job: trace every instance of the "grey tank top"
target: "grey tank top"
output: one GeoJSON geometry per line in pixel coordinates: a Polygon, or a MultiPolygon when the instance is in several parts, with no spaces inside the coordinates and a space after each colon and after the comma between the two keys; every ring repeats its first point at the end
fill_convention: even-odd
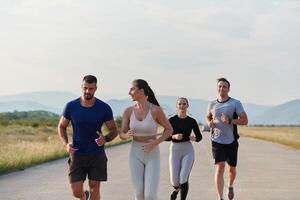
{"type": "Polygon", "coordinates": [[[153,119],[151,112],[152,104],[150,104],[150,107],[148,112],[144,120],[140,121],[137,119],[133,108],[130,118],[129,128],[135,132],[135,135],[140,136],[150,136],[157,135],[157,130],[158,126],[157,122],[153,119]]]}

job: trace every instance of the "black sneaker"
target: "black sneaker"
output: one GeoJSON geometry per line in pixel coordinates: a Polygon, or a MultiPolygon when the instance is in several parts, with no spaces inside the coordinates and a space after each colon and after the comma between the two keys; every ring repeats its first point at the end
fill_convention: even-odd
{"type": "Polygon", "coordinates": [[[170,200],[176,200],[178,193],[180,189],[180,186],[175,186],[177,187],[172,186],[174,187],[174,191],[172,193],[170,197],[170,200]]]}
{"type": "Polygon", "coordinates": [[[176,200],[178,192],[174,191],[173,192],[170,197],[170,200],[176,200]]]}
{"type": "Polygon", "coordinates": [[[234,198],[234,191],[233,187],[228,187],[228,199],[231,200],[234,198]]]}
{"type": "Polygon", "coordinates": [[[90,200],[90,192],[88,190],[84,191],[84,192],[86,199],[86,200],[90,200]]]}

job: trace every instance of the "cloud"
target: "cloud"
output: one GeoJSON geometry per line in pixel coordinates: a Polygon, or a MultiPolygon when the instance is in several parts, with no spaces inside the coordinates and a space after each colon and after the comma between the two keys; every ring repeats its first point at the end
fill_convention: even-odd
{"type": "MultiPolygon", "coordinates": [[[[72,84],[77,83],[79,77],[86,72],[92,72],[110,78],[102,83],[108,86],[112,73],[114,78],[114,84],[111,88],[114,93],[123,93],[127,88],[118,89],[125,83],[129,83],[131,79],[139,77],[152,81],[155,87],[163,94],[176,95],[176,92],[186,96],[197,97],[198,93],[191,87],[163,87],[159,85],[177,83],[179,77],[183,83],[192,83],[203,95],[207,95],[207,99],[213,95],[215,79],[220,76],[225,76],[232,80],[237,90],[233,91],[235,95],[248,98],[253,102],[267,102],[265,92],[269,88],[265,83],[277,80],[283,82],[278,86],[281,92],[273,101],[277,102],[284,97],[294,95],[296,89],[288,84],[299,85],[300,70],[298,68],[300,47],[299,39],[300,31],[299,1],[269,0],[222,1],[196,0],[179,1],[163,0],[133,0],[129,1],[117,0],[108,1],[54,0],[13,0],[0,2],[0,17],[2,24],[0,35],[0,48],[1,66],[7,66],[2,73],[15,74],[15,80],[23,78],[21,74],[25,75],[28,82],[27,90],[37,86],[32,82],[34,73],[47,74],[47,82],[39,90],[48,87],[54,87],[50,80],[56,79],[63,84],[65,75],[69,80],[68,89],[72,88],[72,84]],[[62,71],[67,73],[58,76],[54,71],[62,71]],[[255,79],[254,83],[249,84],[249,77],[255,79]],[[72,75],[66,74],[74,69],[72,75]]],[[[15,90],[25,88],[26,84],[19,85],[16,81],[15,90]]],[[[0,83],[10,82],[9,77],[5,77],[0,83]]],[[[275,90],[276,86],[272,85],[271,88],[275,90]]]]}

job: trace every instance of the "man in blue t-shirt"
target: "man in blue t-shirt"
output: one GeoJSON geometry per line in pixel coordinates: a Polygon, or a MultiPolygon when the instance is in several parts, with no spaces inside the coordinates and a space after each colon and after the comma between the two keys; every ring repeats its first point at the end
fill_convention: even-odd
{"type": "Polygon", "coordinates": [[[215,174],[215,184],[219,199],[223,200],[224,174],[225,166],[225,162],[229,165],[228,173],[228,196],[229,200],[234,199],[233,183],[235,179],[236,175],[237,156],[238,148],[238,140],[237,125],[247,125],[248,121],[247,115],[243,108],[241,102],[235,99],[228,96],[230,88],[230,84],[228,80],[224,78],[218,78],[217,81],[217,88],[218,98],[208,104],[208,108],[206,116],[206,121],[212,132],[211,138],[212,142],[212,151],[215,162],[216,169],[215,174]]]}
{"type": "Polygon", "coordinates": [[[117,135],[117,129],[113,117],[112,111],[109,105],[98,99],[94,95],[97,89],[97,77],[90,75],[88,75],[83,78],[82,85],[82,93],[81,97],[67,103],[64,110],[58,126],[58,133],[69,154],[69,179],[74,197],[84,200],[91,199],[96,200],[100,200],[100,181],[107,181],[107,160],[104,148],[105,143],[113,140],[117,135]],[[73,133],[72,143],[68,143],[67,128],[70,121],[72,125],[73,133]],[[106,136],[102,135],[101,129],[104,122],[110,132],[106,136]],[[89,190],[85,191],[83,189],[83,184],[86,179],[88,175],[89,183],[89,190]]]}

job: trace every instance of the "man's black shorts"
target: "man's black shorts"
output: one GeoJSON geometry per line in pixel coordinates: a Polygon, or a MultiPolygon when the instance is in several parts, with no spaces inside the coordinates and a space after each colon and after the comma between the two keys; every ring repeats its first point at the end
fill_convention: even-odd
{"type": "Polygon", "coordinates": [[[107,181],[107,158],[105,153],[99,153],[101,154],[87,155],[78,155],[72,154],[74,155],[70,156],[68,161],[69,165],[69,179],[70,183],[73,183],[79,181],[85,181],[87,175],[89,180],[100,181],[107,181]]]}
{"type": "Polygon", "coordinates": [[[215,164],[219,163],[220,162],[224,162],[226,161],[230,166],[235,167],[236,167],[237,163],[237,158],[238,148],[239,146],[238,141],[234,141],[233,143],[229,144],[222,144],[212,141],[212,153],[215,160],[215,164]]]}

